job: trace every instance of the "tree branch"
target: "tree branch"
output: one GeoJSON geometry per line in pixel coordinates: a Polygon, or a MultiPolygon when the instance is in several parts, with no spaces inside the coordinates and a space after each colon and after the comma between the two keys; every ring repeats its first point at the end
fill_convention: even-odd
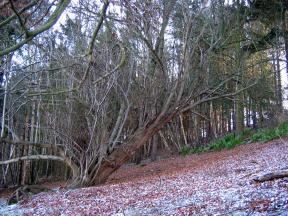
{"type": "Polygon", "coordinates": [[[0,142],[3,143],[5,143],[15,145],[29,145],[37,147],[48,148],[56,148],[56,145],[51,144],[39,143],[33,143],[21,140],[13,140],[5,138],[0,138],[0,142]]]}
{"type": "MultiPolygon", "coordinates": [[[[59,147],[60,144],[53,144],[37,143],[33,143],[21,140],[12,140],[5,138],[0,138],[0,143],[5,143],[13,145],[27,145],[44,148],[51,148],[55,150],[60,156],[52,156],[54,155],[48,157],[47,155],[32,155],[32,160],[42,159],[51,160],[59,160],[65,162],[71,169],[73,173],[73,176],[77,176],[78,174],[78,168],[76,164],[72,161],[72,159],[65,154],[65,151],[60,148],[59,147]]],[[[31,156],[24,156],[22,157],[5,161],[0,161],[0,165],[3,164],[7,164],[16,162],[24,160],[31,160],[31,156]]]]}
{"type": "Polygon", "coordinates": [[[19,22],[21,27],[22,28],[24,32],[26,37],[28,36],[28,31],[21,17],[20,16],[19,12],[17,11],[12,1],[13,0],[9,0],[10,5],[12,10],[18,19],[19,22]]]}
{"type": "Polygon", "coordinates": [[[110,2],[107,0],[105,0],[104,3],[103,7],[102,7],[100,19],[96,26],[96,27],[92,35],[91,41],[90,41],[87,54],[89,62],[88,61],[88,65],[81,80],[80,81],[78,88],[78,89],[81,88],[81,87],[86,79],[91,66],[93,55],[93,49],[95,44],[96,38],[100,30],[106,16],[106,12],[108,8],[110,2]]]}
{"type": "Polygon", "coordinates": [[[7,164],[14,163],[21,161],[30,160],[54,160],[63,161],[64,163],[64,159],[62,157],[50,155],[28,155],[30,156],[25,156],[12,159],[3,161],[0,161],[0,165],[3,165],[7,164]]]}
{"type": "Polygon", "coordinates": [[[121,56],[120,63],[111,71],[107,73],[95,81],[94,82],[93,84],[96,84],[100,82],[108,77],[118,70],[122,67],[123,67],[125,63],[127,58],[126,54],[125,49],[121,44],[119,44],[121,51],[120,50],[121,56]]]}
{"type": "Polygon", "coordinates": [[[30,41],[38,35],[51,28],[57,21],[69,4],[71,0],[61,0],[54,12],[52,14],[44,24],[37,29],[36,29],[32,31],[28,31],[26,35],[27,35],[27,37],[18,43],[12,46],[0,51],[0,57],[8,54],[20,48],[24,45],[30,41]]]}
{"type": "MultiPolygon", "coordinates": [[[[35,0],[33,1],[26,6],[19,10],[18,13],[19,15],[23,13],[23,12],[36,5],[37,4],[37,0],[35,0]]],[[[5,21],[0,22],[0,28],[7,24],[17,17],[15,13],[14,14],[4,20],[5,21]]],[[[7,1],[6,4],[9,4],[9,1],[7,1]]]]}

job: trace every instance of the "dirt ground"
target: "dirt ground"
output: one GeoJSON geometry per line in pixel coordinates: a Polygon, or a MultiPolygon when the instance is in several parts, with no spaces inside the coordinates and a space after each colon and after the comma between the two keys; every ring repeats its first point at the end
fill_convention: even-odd
{"type": "Polygon", "coordinates": [[[128,181],[132,181],[138,179],[148,178],[154,176],[165,175],[165,173],[169,173],[178,172],[182,170],[188,169],[196,171],[203,169],[203,165],[212,163],[215,161],[224,160],[230,157],[241,154],[241,155],[250,154],[266,148],[272,145],[276,145],[280,144],[280,140],[263,143],[255,143],[248,145],[241,145],[229,150],[224,149],[220,151],[189,155],[185,156],[181,156],[181,155],[168,158],[150,163],[148,162],[144,162],[138,165],[132,164],[126,165],[122,167],[111,176],[106,184],[113,183],[118,183],[128,181]]]}
{"type": "Polygon", "coordinates": [[[3,210],[0,214],[7,215],[13,214],[26,215],[215,215],[288,215],[288,178],[283,178],[261,183],[253,182],[254,177],[277,170],[288,169],[288,139],[286,138],[265,143],[257,143],[242,145],[230,150],[225,150],[195,155],[173,157],[150,163],[144,162],[139,165],[127,164],[112,175],[106,184],[95,187],[72,190],[64,189],[64,182],[50,183],[49,187],[54,188],[53,192],[41,193],[23,201],[19,204],[3,210]]]}

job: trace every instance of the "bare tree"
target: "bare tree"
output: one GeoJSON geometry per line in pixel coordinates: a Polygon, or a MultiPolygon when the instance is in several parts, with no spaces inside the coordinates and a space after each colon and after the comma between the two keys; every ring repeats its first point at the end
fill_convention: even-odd
{"type": "MultiPolygon", "coordinates": [[[[227,132],[231,125],[231,113],[233,101],[257,83],[258,78],[244,77],[246,62],[240,62],[236,65],[232,56],[236,45],[232,40],[234,35],[234,25],[222,32],[221,19],[199,2],[189,1],[146,1],[113,1],[120,12],[109,6],[110,2],[105,0],[100,10],[98,4],[82,0],[81,6],[73,8],[84,19],[70,19],[62,32],[55,34],[61,42],[51,40],[49,46],[40,45],[50,40],[48,32],[39,43],[35,42],[41,56],[38,66],[25,75],[21,74],[14,82],[10,81],[12,92],[18,90],[22,93],[21,98],[13,97],[14,108],[17,101],[22,100],[30,110],[27,123],[31,125],[23,139],[1,138],[3,146],[14,146],[19,149],[29,145],[34,151],[16,154],[12,157],[3,157],[0,166],[27,160],[38,160],[61,161],[71,169],[71,186],[89,186],[105,182],[111,174],[129,160],[148,143],[151,143],[149,150],[155,158],[160,141],[169,148],[170,139],[179,151],[184,141],[186,146],[190,145],[188,140],[196,137],[205,138],[208,133],[217,136],[217,131],[227,132]],[[23,81],[27,77],[38,73],[42,71],[36,82],[36,88],[23,81]],[[223,103],[231,101],[228,108],[229,112],[225,120],[223,103]],[[234,72],[243,68],[243,79],[239,81],[239,74],[234,72]],[[188,127],[189,121],[193,121],[195,130],[190,132],[188,127]],[[223,47],[233,45],[233,50],[228,53],[223,47]],[[220,115],[223,120],[221,125],[216,123],[220,115]],[[215,101],[219,101],[224,100],[219,106],[215,101]],[[84,39],[90,43],[80,43],[84,39]],[[36,128],[39,135],[36,140],[36,128]],[[21,90],[19,82],[24,85],[21,90]],[[47,58],[46,62],[40,60],[47,58]],[[214,17],[219,18],[215,22],[214,17]],[[172,134],[177,130],[178,134],[172,134]]],[[[238,51],[244,51],[239,47],[238,51]]]]}

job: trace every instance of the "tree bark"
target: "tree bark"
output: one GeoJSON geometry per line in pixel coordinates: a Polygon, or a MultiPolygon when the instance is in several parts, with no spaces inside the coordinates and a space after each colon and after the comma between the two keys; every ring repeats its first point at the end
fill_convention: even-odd
{"type": "Polygon", "coordinates": [[[256,182],[263,182],[273,180],[275,179],[288,177],[288,170],[286,169],[287,170],[283,170],[267,173],[263,175],[258,176],[253,179],[256,182]]]}
{"type": "MultiPolygon", "coordinates": [[[[0,165],[8,164],[17,162],[21,161],[38,160],[54,160],[63,161],[64,163],[64,159],[62,157],[51,155],[29,155],[31,156],[26,156],[10,159],[11,160],[0,161],[0,165]]],[[[26,182],[22,182],[24,186],[24,183],[26,183],[26,182]]]]}
{"type": "MultiPolygon", "coordinates": [[[[178,112],[178,110],[165,114],[159,121],[152,120],[154,121],[143,129],[139,129],[131,139],[125,144],[121,146],[104,160],[100,167],[99,172],[98,170],[97,175],[93,176],[93,181],[89,182],[86,186],[90,186],[99,184],[105,182],[111,174],[121,167],[124,163],[130,160],[137,151],[139,149],[154,135],[167,123],[172,120],[172,119],[178,112]]],[[[76,184],[75,186],[80,186],[76,184]]]]}
{"type": "Polygon", "coordinates": [[[282,28],[284,40],[285,55],[286,61],[286,74],[288,77],[288,34],[286,28],[287,23],[286,20],[286,11],[285,9],[282,13],[282,28]]]}

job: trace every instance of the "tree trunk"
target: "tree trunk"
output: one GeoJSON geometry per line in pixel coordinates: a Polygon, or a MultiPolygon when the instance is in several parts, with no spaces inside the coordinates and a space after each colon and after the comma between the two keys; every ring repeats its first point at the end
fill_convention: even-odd
{"type": "MultiPolygon", "coordinates": [[[[25,185],[28,182],[30,170],[28,166],[30,166],[30,164],[26,159],[24,162],[23,160],[22,170],[21,185],[25,185]]],[[[27,111],[25,119],[24,133],[23,138],[24,141],[28,141],[29,139],[29,134],[28,136],[29,130],[29,111],[27,111]]],[[[23,156],[24,155],[30,155],[28,154],[30,146],[24,146],[23,156]]]]}
{"type": "Polygon", "coordinates": [[[235,105],[236,113],[235,111],[236,127],[236,133],[239,134],[244,130],[244,114],[243,97],[244,97],[243,93],[239,93],[241,94],[237,95],[237,100],[235,105]]]}
{"type": "MultiPolygon", "coordinates": [[[[242,92],[236,95],[235,108],[235,117],[236,133],[239,134],[244,131],[244,104],[243,106],[244,100],[244,92],[242,92]]],[[[240,47],[238,52],[240,52],[236,55],[237,61],[237,77],[238,75],[236,86],[236,91],[238,91],[241,87],[242,82],[243,84],[244,67],[243,69],[245,62],[245,53],[242,53],[240,47]]]]}
{"type": "Polygon", "coordinates": [[[286,26],[286,13],[285,9],[282,13],[282,24],[284,39],[285,54],[286,62],[286,73],[288,77],[288,35],[286,29],[287,29],[286,26]]]}
{"type": "Polygon", "coordinates": [[[256,129],[258,126],[257,116],[256,112],[256,108],[252,110],[252,115],[253,129],[256,129]]]}
{"type": "Polygon", "coordinates": [[[156,121],[156,119],[152,121],[152,123],[147,126],[143,129],[139,129],[131,139],[125,144],[124,144],[114,151],[104,160],[99,169],[97,173],[92,176],[85,182],[76,178],[71,185],[72,187],[85,186],[90,186],[99,184],[105,182],[111,174],[121,167],[125,162],[129,161],[142,146],[147,142],[167,123],[179,112],[176,109],[175,111],[168,113],[161,118],[156,121]]]}
{"type": "MultiPolygon", "coordinates": [[[[280,57],[280,54],[278,48],[276,51],[276,72],[275,70],[276,76],[276,81],[277,85],[276,89],[277,99],[277,105],[280,112],[284,111],[283,110],[283,105],[282,92],[281,75],[280,57]]],[[[285,43],[285,48],[286,50],[286,41],[285,43]]],[[[287,43],[287,47],[288,45],[287,43]]],[[[287,42],[288,43],[288,40],[287,42]]],[[[287,51],[288,53],[288,50],[287,51]]]]}
{"type": "MultiPolygon", "coordinates": [[[[9,74],[11,67],[11,65],[13,54],[11,54],[7,57],[6,62],[7,60],[7,66],[4,70],[3,78],[5,78],[4,87],[4,91],[2,111],[1,128],[1,137],[2,139],[5,135],[5,129],[6,115],[7,97],[9,74]]],[[[3,180],[3,185],[7,184],[6,183],[6,178],[8,171],[9,167],[9,163],[5,168],[3,165],[2,170],[3,180]]],[[[5,154],[3,150],[2,154],[5,154]]],[[[5,147],[2,148],[5,149],[5,147]]],[[[10,151],[11,153],[11,148],[10,151]]]]}
{"type": "Polygon", "coordinates": [[[156,133],[152,138],[151,157],[151,161],[155,161],[157,158],[158,144],[158,139],[159,141],[158,136],[156,133]]]}

